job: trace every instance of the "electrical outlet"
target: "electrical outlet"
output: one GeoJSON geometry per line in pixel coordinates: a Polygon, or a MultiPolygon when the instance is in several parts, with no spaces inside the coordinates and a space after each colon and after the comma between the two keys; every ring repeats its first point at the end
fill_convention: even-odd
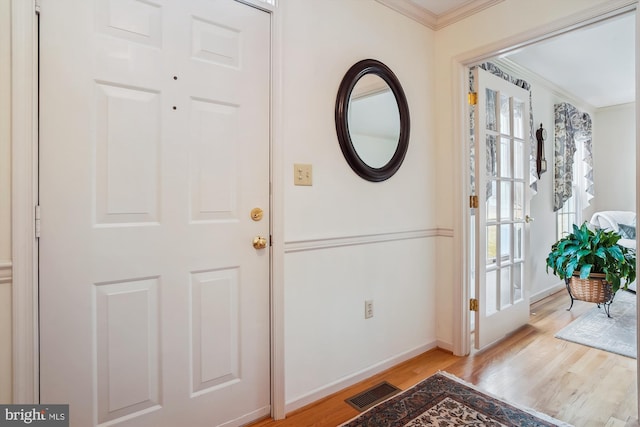
{"type": "Polygon", "coordinates": [[[365,319],[372,318],[373,316],[373,300],[366,300],[365,303],[365,319]]]}

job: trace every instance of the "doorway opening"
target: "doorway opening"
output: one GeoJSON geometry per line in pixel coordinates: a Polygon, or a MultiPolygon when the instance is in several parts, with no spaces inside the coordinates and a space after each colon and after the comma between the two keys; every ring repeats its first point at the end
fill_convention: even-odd
{"type": "MultiPolygon", "coordinates": [[[[569,102],[590,113],[594,121],[594,160],[598,154],[598,141],[603,146],[603,136],[598,134],[597,116],[602,112],[612,115],[615,108],[631,108],[635,112],[635,62],[632,66],[632,82],[627,84],[632,94],[631,99],[605,104],[588,96],[573,92],[571,88],[563,88],[561,84],[553,81],[527,62],[527,55],[540,54],[552,49],[551,45],[566,39],[588,36],[590,32],[605,31],[607,27],[614,26],[624,34],[624,25],[631,25],[631,32],[627,31],[624,42],[630,44],[635,54],[635,6],[593,18],[571,28],[559,29],[552,35],[542,35],[537,40],[524,41],[513,47],[480,55],[469,61],[460,63],[460,70],[466,78],[470,70],[481,63],[492,62],[515,78],[527,80],[532,84],[533,141],[535,145],[535,130],[542,123],[548,134],[545,144],[545,156],[548,162],[548,170],[537,179],[533,189],[536,193],[530,198],[531,216],[536,221],[531,224],[531,244],[527,248],[525,258],[526,269],[529,273],[525,276],[524,287],[534,302],[563,289],[564,285],[545,271],[546,256],[551,244],[557,240],[557,219],[552,207],[554,125],[553,104],[559,102],[569,102]],[[547,110],[541,111],[540,105],[547,103],[547,110]]],[[[465,209],[463,229],[466,235],[462,248],[467,259],[464,281],[466,288],[462,293],[464,297],[462,307],[468,306],[467,299],[476,299],[476,274],[475,261],[478,254],[475,238],[478,231],[473,220],[474,209],[465,209]]],[[[596,195],[590,206],[583,206],[582,217],[577,217],[576,222],[588,221],[596,210],[605,210],[606,206],[599,205],[598,194],[606,193],[606,187],[598,186],[598,178],[607,174],[607,170],[595,159],[594,164],[596,195]]],[[[471,312],[468,318],[463,314],[462,354],[468,354],[475,345],[476,317],[471,312]]],[[[464,140],[468,143],[470,124],[469,115],[466,112],[464,140]]],[[[553,60],[545,62],[542,57],[538,56],[531,60],[536,60],[552,71],[553,60]]],[[[471,164],[472,158],[466,144],[463,155],[466,161],[460,164],[471,164]]],[[[630,156],[627,150],[625,155],[633,164],[633,175],[630,181],[635,183],[635,156],[630,156]]],[[[608,51],[619,50],[620,43],[609,42],[608,51]]],[[[466,175],[465,184],[468,188],[472,178],[469,171],[463,171],[466,175]]],[[[635,192],[630,203],[635,212],[635,192]]],[[[635,150],[635,137],[630,148],[635,150]]],[[[635,121],[629,125],[635,130],[635,121]]],[[[606,40],[602,47],[607,47],[606,40]]],[[[576,163],[581,160],[576,156],[576,163]]]]}

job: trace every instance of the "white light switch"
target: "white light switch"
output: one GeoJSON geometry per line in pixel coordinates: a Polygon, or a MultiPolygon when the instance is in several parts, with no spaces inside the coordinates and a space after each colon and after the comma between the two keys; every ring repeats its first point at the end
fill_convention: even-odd
{"type": "Polygon", "coordinates": [[[312,186],[312,164],[294,164],[294,185],[307,186],[312,186]]]}

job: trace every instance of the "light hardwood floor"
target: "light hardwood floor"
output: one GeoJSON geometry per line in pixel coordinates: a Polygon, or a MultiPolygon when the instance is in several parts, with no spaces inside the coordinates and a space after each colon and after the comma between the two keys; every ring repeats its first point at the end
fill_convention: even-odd
{"type": "MultiPolygon", "coordinates": [[[[265,420],[252,424],[251,427],[333,427],[357,415],[357,411],[344,402],[348,398],[384,380],[404,390],[441,369],[511,402],[537,410],[579,427],[599,427],[638,426],[636,388],[636,360],[554,338],[554,333],[591,308],[593,304],[577,301],[570,312],[566,311],[569,299],[565,292],[560,292],[533,305],[529,324],[490,348],[474,353],[467,357],[457,357],[444,350],[434,349],[364,381],[292,413],[282,421],[265,420]]],[[[616,315],[614,302],[611,315],[616,315]]]]}

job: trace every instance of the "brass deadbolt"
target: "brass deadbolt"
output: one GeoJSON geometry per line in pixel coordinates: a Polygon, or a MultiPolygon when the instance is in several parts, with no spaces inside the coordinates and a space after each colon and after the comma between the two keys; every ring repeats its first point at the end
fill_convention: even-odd
{"type": "Polygon", "coordinates": [[[263,217],[263,211],[261,208],[257,208],[257,207],[253,209],[252,208],[250,215],[253,221],[260,221],[263,217]]]}

